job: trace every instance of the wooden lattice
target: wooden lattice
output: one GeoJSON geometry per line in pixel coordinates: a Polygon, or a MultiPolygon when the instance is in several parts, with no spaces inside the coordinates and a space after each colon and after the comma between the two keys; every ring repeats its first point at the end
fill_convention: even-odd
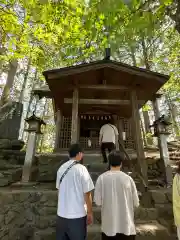
{"type": "Polygon", "coordinates": [[[132,126],[131,119],[127,119],[123,118],[121,119],[123,123],[123,130],[126,134],[126,139],[124,140],[124,144],[125,148],[132,149],[136,148],[135,147],[133,136],[132,130],[132,126]]]}
{"type": "Polygon", "coordinates": [[[63,149],[68,149],[71,141],[71,117],[63,117],[61,126],[60,139],[60,148],[63,149]]]}
{"type": "MultiPolygon", "coordinates": [[[[60,148],[63,149],[68,149],[71,141],[71,117],[63,117],[62,123],[61,125],[60,144],[60,148]]],[[[135,147],[132,131],[131,121],[132,120],[128,119],[121,118],[122,124],[122,128],[125,133],[126,133],[126,140],[124,140],[124,144],[125,148],[132,149],[136,148],[135,147]]],[[[93,137],[87,138],[89,137],[81,137],[80,135],[79,141],[84,150],[95,150],[99,149],[99,136],[93,137]],[[88,142],[90,139],[91,141],[91,147],[88,142]]]]}

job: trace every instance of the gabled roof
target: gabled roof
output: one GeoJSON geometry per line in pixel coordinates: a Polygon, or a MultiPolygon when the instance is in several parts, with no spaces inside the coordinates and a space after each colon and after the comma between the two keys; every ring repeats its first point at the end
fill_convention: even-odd
{"type": "Polygon", "coordinates": [[[120,99],[123,102],[130,99],[131,89],[136,87],[137,97],[140,102],[139,107],[140,109],[148,100],[152,100],[157,92],[168,80],[169,76],[125,64],[110,60],[105,59],[99,61],[62,68],[45,71],[43,73],[50,90],[50,92],[46,91],[43,93],[54,98],[56,106],[62,110],[63,114],[67,115],[71,115],[71,105],[64,101],[66,100],[71,101],[74,85],[79,86],[79,99],[87,99],[96,100],[98,105],[92,104],[87,105],[87,101],[82,104],[80,100],[79,112],[83,114],[88,111],[95,111],[96,108],[122,116],[131,117],[131,105],[126,105],[120,104],[112,105],[100,104],[98,100],[102,99],[119,101],[120,99]],[[102,91],[99,89],[89,89],[88,86],[97,86],[102,89],[103,85],[107,87],[102,91]],[[119,89],[127,89],[122,91],[119,89]],[[83,90],[81,87],[83,84],[83,90]]]}
{"type": "Polygon", "coordinates": [[[140,68],[128,65],[128,64],[123,63],[110,60],[99,60],[101,61],[96,61],[91,63],[87,63],[74,66],[67,67],[63,68],[48,70],[43,72],[43,74],[47,80],[50,76],[50,79],[53,79],[53,75],[56,79],[56,75],[58,77],[63,77],[85,72],[93,70],[97,70],[103,68],[111,68],[115,70],[120,71],[126,72],[130,74],[139,76],[147,78],[152,78],[164,83],[169,79],[169,76],[155,72],[140,68]]]}

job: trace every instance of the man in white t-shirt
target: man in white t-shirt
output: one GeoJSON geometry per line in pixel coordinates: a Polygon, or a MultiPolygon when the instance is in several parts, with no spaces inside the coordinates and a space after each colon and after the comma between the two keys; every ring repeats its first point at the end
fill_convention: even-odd
{"type": "Polygon", "coordinates": [[[135,240],[136,231],[134,221],[134,212],[135,208],[139,206],[139,200],[137,190],[134,182],[132,178],[120,170],[124,156],[122,152],[113,150],[109,155],[110,171],[108,171],[99,176],[95,185],[94,200],[97,205],[101,207],[101,213],[102,221],[101,219],[102,236],[102,240],[114,239],[115,240],[135,240]]]}
{"type": "Polygon", "coordinates": [[[109,122],[101,127],[99,137],[99,143],[101,147],[101,150],[103,158],[103,162],[106,163],[107,163],[106,149],[109,153],[113,150],[118,147],[118,131],[116,127],[109,120],[109,122]]]}
{"type": "Polygon", "coordinates": [[[63,164],[59,169],[57,173],[56,187],[58,191],[57,227],[56,232],[57,236],[56,240],[85,240],[87,232],[87,224],[91,224],[93,220],[92,209],[92,197],[91,192],[94,188],[94,185],[86,167],[79,163],[81,162],[83,155],[82,150],[79,144],[72,144],[69,150],[69,154],[70,160],[63,164]]]}

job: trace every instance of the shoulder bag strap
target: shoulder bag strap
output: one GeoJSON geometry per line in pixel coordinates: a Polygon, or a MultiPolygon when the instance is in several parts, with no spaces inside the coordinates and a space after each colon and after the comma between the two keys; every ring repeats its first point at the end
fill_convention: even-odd
{"type": "Polygon", "coordinates": [[[63,179],[71,168],[79,162],[75,161],[65,170],[65,171],[62,175],[60,179],[60,181],[59,185],[60,185],[63,179]]]}
{"type": "Polygon", "coordinates": [[[115,137],[116,135],[115,128],[110,124],[107,125],[111,126],[114,131],[115,137]]]}

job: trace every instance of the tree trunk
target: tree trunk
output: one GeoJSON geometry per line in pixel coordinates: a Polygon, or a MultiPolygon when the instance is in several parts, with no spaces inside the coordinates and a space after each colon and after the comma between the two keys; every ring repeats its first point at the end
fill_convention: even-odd
{"type": "Polygon", "coordinates": [[[150,121],[148,111],[141,111],[143,112],[144,124],[145,128],[145,132],[147,143],[147,145],[152,145],[153,144],[153,140],[151,136],[148,136],[148,134],[152,134],[151,133],[149,125],[150,127],[150,121]]]}
{"type": "Polygon", "coordinates": [[[9,63],[9,67],[7,79],[5,86],[3,90],[2,96],[1,97],[0,106],[2,106],[8,102],[10,98],[10,93],[11,89],[13,86],[14,81],[17,70],[18,65],[18,61],[16,60],[11,60],[9,63]]]}
{"type": "MultiPolygon", "coordinates": [[[[152,142],[152,137],[147,137],[147,134],[150,133],[151,133],[149,127],[150,123],[149,116],[147,111],[145,112],[143,111],[144,122],[145,128],[145,132],[143,127],[142,131],[143,130],[144,131],[143,134],[143,139],[145,136],[146,140],[144,138],[144,142],[147,146],[148,143],[148,145],[152,145],[153,141],[152,142]]],[[[147,52],[145,46],[145,42],[143,38],[142,43],[143,52],[144,60],[147,70],[149,68],[147,52]]],[[[135,56],[135,52],[133,47],[131,47],[131,55],[132,61],[134,66],[137,66],[136,58],[135,56]]]]}
{"type": "Polygon", "coordinates": [[[175,0],[171,3],[174,4],[172,5],[177,4],[177,7],[175,12],[173,9],[172,11],[171,6],[169,8],[169,5],[166,9],[166,13],[175,23],[175,28],[178,32],[180,35],[180,2],[179,0],[175,0]]]}
{"type": "MultiPolygon", "coordinates": [[[[33,95],[31,92],[30,99],[28,105],[28,109],[27,110],[25,119],[28,117],[30,110],[33,99],[33,95]]],[[[37,69],[36,69],[34,78],[32,86],[32,89],[33,91],[35,84],[36,86],[38,74],[37,69]]],[[[22,138],[23,140],[24,137],[24,133],[25,133],[23,129],[22,138]]],[[[24,123],[25,125],[24,126],[24,130],[26,126],[26,123],[24,123]]]]}
{"type": "Polygon", "coordinates": [[[177,117],[176,112],[174,108],[174,105],[171,101],[169,94],[167,94],[169,93],[165,94],[165,96],[168,107],[169,108],[172,121],[172,125],[175,133],[176,139],[179,135],[180,130],[178,124],[176,120],[177,117]]]}
{"type": "Polygon", "coordinates": [[[141,42],[143,53],[144,63],[147,70],[150,70],[150,66],[149,61],[148,54],[145,42],[144,38],[142,38],[141,42]]]}
{"type": "Polygon", "coordinates": [[[145,131],[142,120],[142,115],[140,118],[140,122],[142,133],[143,140],[144,144],[144,146],[147,146],[146,134],[145,131]]]}
{"type": "Polygon", "coordinates": [[[24,75],[24,79],[22,87],[19,98],[19,102],[23,102],[24,98],[24,94],[26,87],[29,73],[31,64],[31,60],[29,59],[26,71],[24,75]]]}
{"type": "MultiPolygon", "coordinates": [[[[151,131],[149,127],[150,125],[150,121],[148,111],[143,111],[144,122],[146,135],[147,144],[150,145],[154,144],[153,143],[153,140],[151,135],[151,131]]],[[[144,63],[147,70],[150,70],[150,67],[148,54],[146,45],[144,37],[143,36],[141,42],[143,54],[144,63]]]]}
{"type": "Polygon", "coordinates": [[[135,54],[135,50],[133,46],[130,47],[132,61],[134,66],[137,66],[136,58],[135,54]]]}
{"type": "MultiPolygon", "coordinates": [[[[46,131],[46,127],[45,125],[44,132],[40,137],[39,135],[40,139],[39,137],[39,143],[37,144],[40,148],[40,152],[42,152],[43,148],[43,145],[46,131]]],[[[42,112],[42,117],[43,119],[45,115],[46,116],[48,112],[48,106],[49,108],[48,104],[49,106],[47,99],[46,100],[44,105],[43,114],[42,112]]]]}

